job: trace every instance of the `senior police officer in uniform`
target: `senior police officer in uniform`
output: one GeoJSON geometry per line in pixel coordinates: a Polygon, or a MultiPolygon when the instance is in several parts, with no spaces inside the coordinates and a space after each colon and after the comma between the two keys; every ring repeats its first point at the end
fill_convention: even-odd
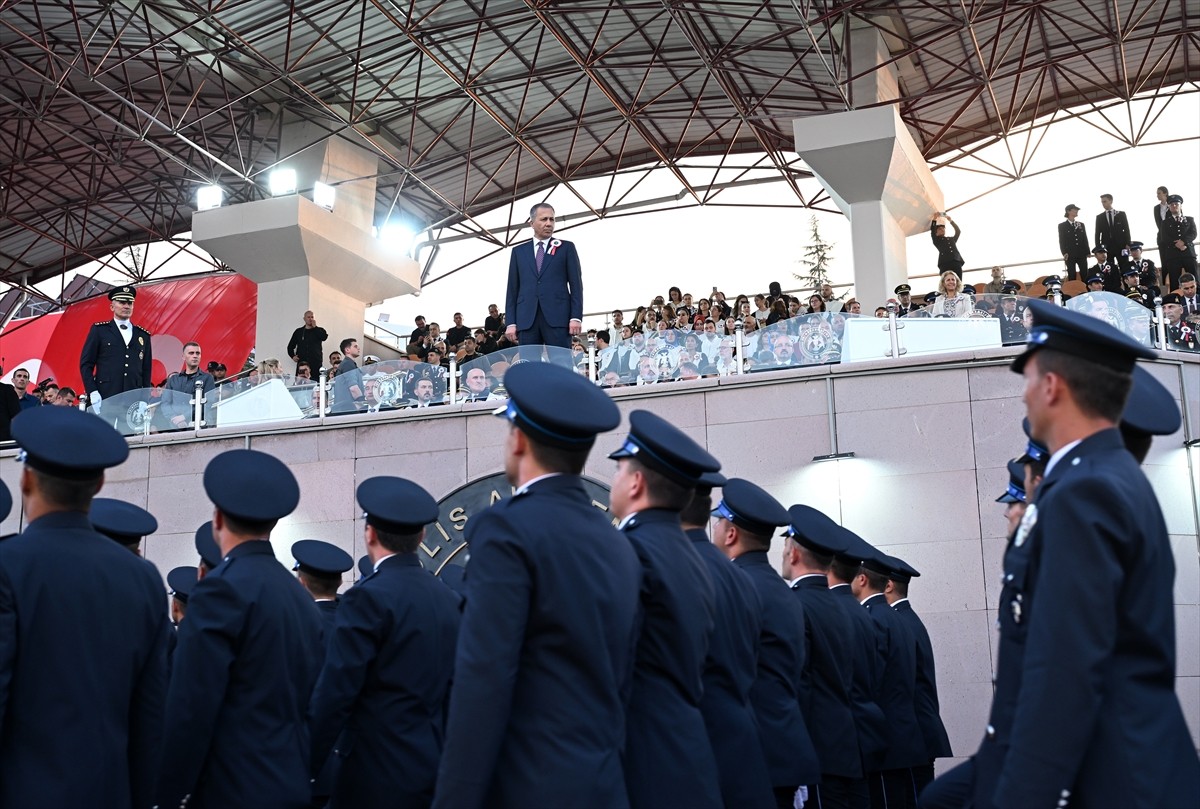
{"type": "Polygon", "coordinates": [[[203,486],[214,507],[212,533],[225,559],[196,585],[190,597],[187,620],[181,625],[167,704],[164,758],[158,789],[161,807],[223,807],[253,805],[300,809],[310,806],[310,747],[305,715],[322,656],[323,622],[309,595],[275,557],[268,537],[278,521],[297,508],[300,488],[291,472],[278,458],[253,450],[231,450],[215,456],[204,471],[203,486]]]}
{"type": "Polygon", "coordinates": [[[112,539],[136,555],[140,555],[140,544],[145,537],[157,531],[158,523],[155,517],[145,509],[124,501],[108,498],[94,498],[88,516],[94,530],[112,539]]]}
{"type": "Polygon", "coordinates": [[[650,411],[636,410],[629,415],[630,431],[623,445],[608,456],[618,462],[610,493],[611,510],[642,564],[641,627],[636,650],[633,686],[626,713],[626,742],[623,759],[630,804],[635,809],[674,805],[694,807],[722,807],[714,754],[707,740],[700,704],[703,688],[702,673],[714,624],[714,594],[708,570],[681,528],[680,511],[687,505],[702,474],[720,471],[720,463],[680,430],[650,411]]]}
{"type": "Polygon", "coordinates": [[[853,646],[847,642],[854,632],[850,620],[839,607],[830,589],[827,574],[835,553],[842,547],[841,529],[826,515],[809,506],[798,504],[788,508],[790,522],[783,535],[787,538],[783,555],[783,575],[804,607],[806,655],[806,667],[802,681],[801,704],[821,766],[821,784],[812,786],[814,805],[828,809],[866,809],[869,801],[851,700],[854,658],[853,646]]]}
{"type": "Polygon", "coordinates": [[[300,583],[313,599],[324,620],[327,633],[332,629],[339,602],[338,591],[342,583],[342,575],[354,567],[354,559],[342,549],[330,543],[313,539],[299,540],[291,546],[291,552],[295,562],[293,569],[300,583]]]}
{"type": "Polygon", "coordinates": [[[911,300],[911,287],[908,283],[903,283],[894,288],[897,304],[897,317],[903,317],[911,312],[920,310],[922,306],[916,303],[911,300]]]}
{"type": "Polygon", "coordinates": [[[340,762],[329,806],[363,809],[374,807],[427,807],[431,803],[443,743],[446,702],[452,676],[459,621],[459,598],[422,567],[417,551],[427,525],[438,519],[438,503],[419,485],[398,477],[373,477],[360,484],[355,495],[365,514],[364,539],[373,570],[361,583],[345,592],[336,614],[325,662],[313,694],[308,716],[312,733],[312,773],[319,774],[332,750],[340,762]]]}
{"type": "MultiPolygon", "coordinates": [[[[114,319],[93,324],[89,330],[80,356],[80,372],[92,411],[100,414],[103,400],[121,393],[150,387],[152,383],[151,333],[131,321],[137,291],[132,285],[112,288],[108,294],[114,319]]],[[[103,416],[107,420],[115,420],[118,415],[105,412],[103,416]]]]}
{"type": "Polygon", "coordinates": [[[709,740],[716,758],[721,794],[725,806],[749,809],[770,809],[775,803],[750,694],[756,675],[761,632],[762,610],[758,595],[749,577],[727,559],[710,540],[706,528],[711,519],[713,486],[724,486],[726,479],[717,471],[700,476],[691,501],[681,513],[681,524],[703,561],[713,584],[715,609],[714,624],[704,668],[701,707],[709,740]]]}
{"type": "Polygon", "coordinates": [[[750,695],[757,717],[762,750],[765,755],[777,807],[791,807],[798,788],[820,782],[820,764],[798,702],[805,662],[805,619],[802,605],[771,566],[767,555],[774,530],[789,523],[788,512],[774,497],[747,480],[731,479],[724,485],[722,499],[713,513],[717,518],[713,532],[715,545],[752,581],[762,607],[760,649],[756,679],[750,695]]]}
{"type": "Polygon", "coordinates": [[[13,436],[24,454],[19,486],[27,525],[23,533],[0,542],[0,807],[149,806],[161,743],[161,723],[166,680],[166,646],[171,627],[164,606],[162,581],[156,570],[92,528],[86,515],[94,494],[102,488],[105,470],[120,465],[130,453],[126,442],[98,417],[72,408],[46,407],[29,410],[13,421],[13,436]]]}
{"type": "Polygon", "coordinates": [[[483,806],[621,806],[628,802],[620,755],[625,737],[623,698],[631,683],[642,567],[629,543],[592,504],[579,478],[596,435],[619,425],[619,410],[603,391],[571,370],[546,363],[523,363],[508,369],[504,382],[511,398],[499,414],[510,421],[505,446],[505,471],[516,493],[468,521],[466,531],[471,557],[466,576],[467,597],[459,636],[445,745],[433,805],[461,809],[483,806]]]}

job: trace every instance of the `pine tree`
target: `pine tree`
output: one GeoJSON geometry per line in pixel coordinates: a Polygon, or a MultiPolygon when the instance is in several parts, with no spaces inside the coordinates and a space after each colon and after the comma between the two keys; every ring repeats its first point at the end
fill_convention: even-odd
{"type": "MultiPolygon", "coordinates": [[[[819,293],[821,286],[827,283],[831,283],[828,270],[832,259],[832,249],[835,245],[824,241],[820,233],[817,217],[813,215],[810,219],[810,233],[811,243],[804,248],[804,257],[800,259],[800,263],[805,267],[807,274],[793,273],[794,277],[801,280],[804,286],[819,293]]],[[[843,293],[838,299],[844,298],[847,293],[843,293]]]]}

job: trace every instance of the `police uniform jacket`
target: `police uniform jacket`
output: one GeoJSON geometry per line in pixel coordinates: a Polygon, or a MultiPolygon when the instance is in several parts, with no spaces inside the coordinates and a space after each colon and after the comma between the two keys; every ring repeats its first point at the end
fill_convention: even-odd
{"type": "Polygon", "coordinates": [[[558,475],[541,479],[468,521],[465,534],[472,553],[466,576],[466,603],[460,630],[445,743],[433,805],[443,807],[628,806],[620,753],[625,739],[624,700],[629,694],[635,648],[641,567],[630,544],[593,505],[578,476],[558,475]]]}
{"type": "Polygon", "coordinates": [[[332,807],[425,807],[431,803],[443,741],[446,701],[451,680],[459,622],[458,596],[424,569],[415,553],[393,555],[380,562],[379,569],[345,593],[337,610],[325,662],[313,694],[310,709],[313,773],[320,771],[335,744],[340,766],[332,796],[332,807]]]}
{"type": "Polygon", "coordinates": [[[637,645],[631,697],[626,714],[625,774],[631,807],[658,807],[666,805],[722,807],[714,754],[708,742],[700,705],[703,688],[702,673],[714,624],[714,594],[707,568],[681,529],[678,512],[661,509],[646,509],[631,516],[621,528],[640,560],[643,570],[640,598],[640,633],[637,645]]]}
{"type": "Polygon", "coordinates": [[[323,600],[314,602],[317,609],[323,620],[327,640],[334,626],[340,599],[335,598],[330,600],[323,600]]]}
{"type": "Polygon", "coordinates": [[[917,646],[915,640],[900,618],[890,606],[881,592],[864,599],[863,605],[883,636],[884,665],[879,694],[879,703],[887,721],[888,750],[884,758],[884,769],[900,769],[927,764],[931,759],[926,747],[916,715],[915,702],[917,646]]]}
{"type": "Polygon", "coordinates": [[[1007,566],[1000,610],[1002,642],[1016,634],[1022,643],[1008,646],[1024,652],[997,673],[996,699],[1014,707],[1011,730],[997,726],[994,733],[1008,735],[1009,746],[993,797],[997,807],[1060,805],[1146,807],[1183,806],[1200,796],[1200,765],[1175,692],[1175,634],[1171,584],[1175,571],[1171,546],[1154,491],[1114,428],[1091,435],[1057,460],[1042,484],[1012,545],[1027,551],[1007,566]],[[1021,670],[1016,682],[1010,676],[1012,666],[1021,670]]]}
{"type": "Polygon", "coordinates": [[[704,563],[713,585],[715,610],[714,625],[704,666],[701,710],[716,762],[722,798],[726,807],[767,808],[775,805],[770,778],[762,751],[750,691],[755,679],[761,629],[761,606],[756,590],[746,575],[731,563],[711,542],[703,529],[689,529],[686,533],[704,563]]]}
{"type": "Polygon", "coordinates": [[[936,220],[932,220],[930,228],[931,241],[938,252],[938,267],[941,272],[950,271],[960,272],[965,262],[957,247],[957,242],[961,234],[959,227],[954,221],[949,223],[953,232],[953,236],[936,236],[936,229],[939,225],[936,220]]]}
{"type": "Polygon", "coordinates": [[[57,512],[33,520],[20,535],[0,541],[0,807],[149,806],[161,748],[163,707],[166,688],[166,646],[170,628],[162,581],[153,566],[92,529],[85,513],[57,512]]]}
{"type": "Polygon", "coordinates": [[[803,605],[805,622],[806,665],[803,672],[800,702],[820,762],[822,774],[854,779],[862,778],[863,772],[850,695],[853,677],[853,649],[847,642],[852,632],[850,620],[836,604],[824,575],[802,576],[792,585],[793,592],[803,605]]]}
{"type": "Polygon", "coordinates": [[[306,713],[323,654],[323,621],[309,594],[276,559],[268,540],[251,540],[234,547],[221,564],[195,585],[189,600],[187,616],[181,624],[168,695],[166,745],[159,789],[161,807],[177,807],[188,794],[187,807],[308,807],[310,799],[310,743],[306,713]]]}
{"type": "Polygon", "coordinates": [[[115,320],[94,323],[89,330],[81,353],[80,372],[85,390],[89,394],[98,391],[103,399],[125,392],[150,387],[152,382],[151,334],[146,330],[129,322],[131,337],[127,346],[115,320]]]}
{"type": "Polygon", "coordinates": [[[1085,225],[1077,219],[1073,222],[1065,219],[1058,224],[1059,252],[1071,258],[1081,258],[1085,259],[1091,254],[1085,225]]]}
{"type": "Polygon", "coordinates": [[[820,779],[820,764],[799,703],[800,682],[805,663],[805,622],[803,606],[771,566],[766,551],[749,551],[734,558],[734,564],[749,576],[758,594],[762,608],[760,648],[756,678],[751,690],[751,701],[755,709],[762,747],[773,787],[787,787],[818,783],[820,779]]]}
{"type": "Polygon", "coordinates": [[[931,759],[950,757],[952,753],[946,730],[940,716],[940,709],[936,681],[935,661],[932,643],[926,628],[908,600],[904,599],[893,605],[893,609],[915,639],[917,646],[916,675],[916,703],[917,719],[931,759]]]}
{"type": "Polygon", "coordinates": [[[1131,267],[1139,272],[1139,284],[1146,287],[1157,287],[1161,285],[1161,277],[1156,265],[1152,260],[1144,258],[1135,262],[1131,260],[1131,267]]]}
{"type": "Polygon", "coordinates": [[[1192,260],[1196,258],[1195,242],[1197,238],[1197,226],[1193,217],[1182,215],[1178,218],[1169,214],[1163,225],[1162,232],[1163,244],[1160,256],[1166,265],[1168,255],[1175,262],[1182,258],[1192,260]],[[1186,249],[1181,251],[1175,244],[1176,240],[1181,240],[1186,244],[1186,249]]]}
{"type": "Polygon", "coordinates": [[[883,678],[884,654],[882,635],[874,621],[854,596],[849,584],[836,584],[828,589],[834,601],[849,621],[851,646],[853,654],[853,677],[850,695],[864,771],[873,772],[881,770],[888,743],[886,720],[880,704],[879,690],[883,678]]]}
{"type": "MultiPolygon", "coordinates": [[[[1112,259],[1106,259],[1105,263],[1097,263],[1090,268],[1088,275],[1099,275],[1103,278],[1104,290],[1118,294],[1123,294],[1122,289],[1122,275],[1121,271],[1112,259]]],[[[1067,298],[1064,294],[1064,300],[1067,298]]]]}

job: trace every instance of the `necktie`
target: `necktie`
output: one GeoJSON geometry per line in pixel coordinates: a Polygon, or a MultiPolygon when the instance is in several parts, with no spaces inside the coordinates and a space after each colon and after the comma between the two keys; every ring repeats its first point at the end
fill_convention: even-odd
{"type": "Polygon", "coordinates": [[[1110,211],[1108,211],[1108,223],[1110,227],[1113,225],[1114,217],[1113,218],[1113,213],[1110,209],[1110,211]]]}
{"type": "Polygon", "coordinates": [[[540,276],[542,269],[545,254],[544,243],[539,241],[537,247],[535,258],[536,273],[540,276]]]}

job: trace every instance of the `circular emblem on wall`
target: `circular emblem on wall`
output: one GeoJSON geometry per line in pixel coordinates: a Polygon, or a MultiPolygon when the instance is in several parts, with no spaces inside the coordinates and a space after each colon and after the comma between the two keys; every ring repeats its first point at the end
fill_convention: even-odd
{"type": "MultiPolygon", "coordinates": [[[[469,482],[450,493],[439,502],[439,515],[437,521],[426,528],[426,535],[418,551],[422,563],[426,569],[438,574],[448,565],[466,565],[468,554],[465,538],[465,527],[470,518],[495,504],[512,496],[514,489],[502,472],[469,482]]],[[[588,477],[581,477],[583,484],[595,507],[605,512],[609,511],[609,487],[588,477]]]]}

